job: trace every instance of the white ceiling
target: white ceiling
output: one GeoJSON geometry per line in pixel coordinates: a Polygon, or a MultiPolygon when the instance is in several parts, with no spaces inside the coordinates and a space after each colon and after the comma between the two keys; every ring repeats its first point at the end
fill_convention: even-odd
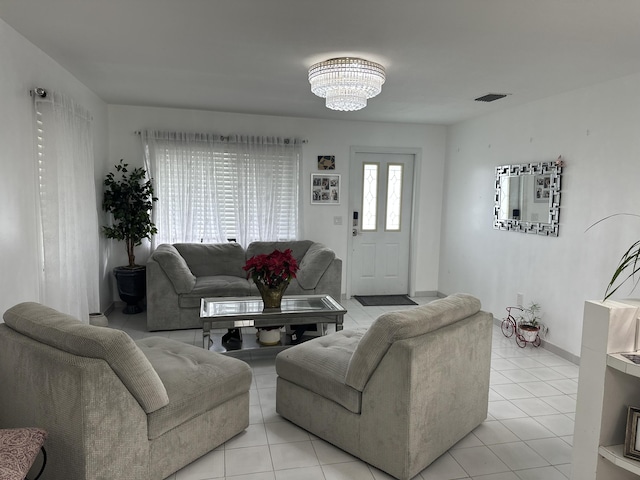
{"type": "Polygon", "coordinates": [[[171,107],[317,118],[337,118],[358,120],[447,124],[640,71],[640,0],[0,0],[0,18],[53,58],[108,103],[171,107]],[[380,95],[359,112],[332,112],[324,107],[324,101],[310,93],[306,69],[316,61],[343,55],[359,56],[382,63],[387,68],[387,80],[380,95]],[[490,104],[473,101],[486,93],[510,93],[508,97],[490,104]]]}

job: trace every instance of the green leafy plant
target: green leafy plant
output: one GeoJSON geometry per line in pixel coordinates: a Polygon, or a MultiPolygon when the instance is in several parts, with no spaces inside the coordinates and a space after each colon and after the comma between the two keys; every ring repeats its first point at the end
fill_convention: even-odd
{"type": "Polygon", "coordinates": [[[146,180],[146,171],[141,168],[135,168],[129,172],[128,165],[121,159],[119,163],[115,165],[116,172],[108,173],[103,183],[105,187],[102,208],[113,215],[113,226],[102,226],[103,232],[107,238],[125,241],[129,268],[136,268],[134,252],[135,247],[141,244],[143,239],[150,239],[152,235],[157,234],[157,229],[151,218],[151,212],[154,202],[158,200],[153,194],[154,192],[151,180],[146,180]]]}
{"type": "Polygon", "coordinates": [[[541,321],[543,314],[540,305],[532,301],[527,307],[522,307],[522,314],[517,317],[517,322],[520,333],[524,334],[523,331],[538,332],[539,337],[544,338],[548,335],[548,327],[543,323],[541,321]]]}
{"type": "MultiPolygon", "coordinates": [[[[629,280],[633,280],[632,292],[636,287],[640,278],[636,278],[636,274],[640,271],[640,239],[629,247],[627,251],[623,254],[613,275],[606,289],[603,301],[610,297],[624,284],[629,280]]],[[[591,225],[587,231],[596,225],[610,218],[617,216],[629,216],[640,217],[640,215],[625,213],[621,213],[608,216],[591,225]]]]}
{"type": "Polygon", "coordinates": [[[540,321],[542,317],[541,308],[538,303],[531,302],[529,306],[522,308],[522,314],[518,318],[518,325],[530,325],[534,327],[540,327],[540,321]]]}

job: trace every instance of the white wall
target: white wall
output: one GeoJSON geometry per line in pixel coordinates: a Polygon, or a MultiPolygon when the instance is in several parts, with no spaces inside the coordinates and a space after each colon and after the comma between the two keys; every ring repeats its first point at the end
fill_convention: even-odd
{"type": "MultiPolygon", "coordinates": [[[[351,146],[416,148],[422,150],[422,159],[419,218],[417,232],[418,249],[416,291],[421,292],[438,290],[438,263],[446,133],[445,127],[438,126],[326,120],[237,114],[175,109],[109,105],[109,152],[113,165],[121,158],[133,165],[142,165],[140,142],[135,130],[156,129],[214,132],[222,134],[240,133],[261,135],[294,136],[309,140],[303,147],[303,177],[301,192],[303,199],[303,237],[322,242],[334,249],[344,262],[342,291],[346,291],[346,264],[351,227],[348,206],[349,158],[351,146]],[[317,171],[317,155],[336,155],[336,173],[342,175],[342,203],[336,206],[310,205],[310,174],[317,171]],[[333,216],[343,216],[343,223],[340,227],[333,224],[333,216]]],[[[125,262],[124,250],[111,262],[110,268],[125,262]]],[[[137,261],[144,261],[149,252],[137,251],[137,261]]]]}
{"type": "MultiPolygon", "coordinates": [[[[444,293],[466,291],[481,297],[485,309],[502,319],[506,305],[516,305],[516,293],[524,293],[524,303],[538,301],[546,314],[544,319],[550,328],[549,342],[573,354],[579,355],[582,326],[583,302],[588,299],[600,300],[621,254],[639,237],[640,218],[618,217],[585,232],[591,224],[607,215],[619,212],[640,213],[640,96],[638,90],[640,75],[635,75],[472,120],[450,127],[448,133],[443,210],[439,288],[444,293]],[[497,165],[555,160],[561,154],[566,161],[563,177],[559,238],[552,238],[492,229],[494,193],[494,169],[497,165]]],[[[630,296],[630,288],[621,288],[622,296],[630,296]]]]}
{"type": "MultiPolygon", "coordinates": [[[[8,308],[21,301],[39,301],[39,284],[36,227],[36,176],[34,148],[34,127],[32,101],[28,90],[38,87],[61,92],[70,96],[90,111],[94,119],[94,145],[96,169],[96,184],[100,184],[107,158],[107,105],[59,65],[5,23],[0,19],[0,170],[0,226],[0,315],[8,308]]],[[[100,298],[102,310],[111,302],[109,284],[105,279],[108,273],[101,264],[100,298]]],[[[107,258],[106,242],[101,242],[102,255],[107,258]]]]}

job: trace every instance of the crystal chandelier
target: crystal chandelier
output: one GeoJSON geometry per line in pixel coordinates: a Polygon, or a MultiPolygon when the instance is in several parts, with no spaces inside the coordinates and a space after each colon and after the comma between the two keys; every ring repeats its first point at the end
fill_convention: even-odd
{"type": "Polygon", "coordinates": [[[343,57],[332,59],[314,64],[309,69],[309,80],[312,92],[319,97],[326,98],[326,107],[333,110],[346,111],[355,111],[364,108],[367,104],[367,99],[372,98],[379,94],[385,81],[385,70],[383,66],[377,63],[358,58],[343,57]]]}

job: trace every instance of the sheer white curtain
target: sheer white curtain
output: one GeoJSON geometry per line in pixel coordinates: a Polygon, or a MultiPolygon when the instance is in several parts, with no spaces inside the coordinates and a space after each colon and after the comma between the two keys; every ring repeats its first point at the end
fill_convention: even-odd
{"type": "Polygon", "coordinates": [[[55,92],[48,92],[46,97],[34,96],[37,143],[37,162],[39,205],[38,215],[41,238],[40,253],[41,265],[40,302],[51,307],[74,316],[88,324],[89,314],[99,309],[99,285],[98,228],[94,171],[93,145],[90,114],[73,100],[55,92]]]}
{"type": "Polygon", "coordinates": [[[299,165],[301,149],[299,140],[272,137],[240,136],[222,137],[217,135],[169,132],[143,131],[141,135],[147,169],[152,179],[158,202],[154,205],[153,216],[159,232],[154,238],[155,244],[183,242],[225,242],[232,239],[245,246],[256,240],[270,241],[294,239],[298,237],[299,219],[299,165]]]}

